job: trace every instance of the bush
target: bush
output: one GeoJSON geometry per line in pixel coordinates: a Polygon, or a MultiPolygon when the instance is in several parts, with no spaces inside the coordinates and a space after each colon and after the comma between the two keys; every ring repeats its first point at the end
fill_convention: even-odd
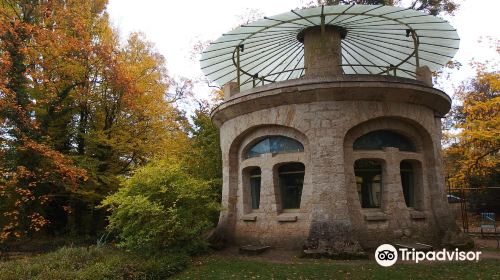
{"type": "Polygon", "coordinates": [[[490,188],[492,189],[479,189],[470,191],[467,197],[470,206],[470,210],[476,213],[489,212],[500,213],[500,189],[496,189],[490,188]]]}
{"type": "Polygon", "coordinates": [[[116,193],[108,197],[103,201],[102,205],[109,208],[110,212],[108,229],[118,235],[118,245],[130,249],[169,250],[183,248],[191,253],[207,246],[201,235],[210,228],[214,226],[212,217],[219,209],[211,189],[211,182],[195,179],[182,169],[180,165],[164,160],[160,160],[138,169],[130,179],[126,180],[123,187],[116,193]]]}
{"type": "Polygon", "coordinates": [[[107,279],[164,279],[186,268],[189,259],[184,255],[152,255],[148,256],[116,249],[109,247],[92,247],[65,247],[53,252],[36,256],[4,262],[0,262],[0,279],[4,280],[33,279],[107,279]]]}

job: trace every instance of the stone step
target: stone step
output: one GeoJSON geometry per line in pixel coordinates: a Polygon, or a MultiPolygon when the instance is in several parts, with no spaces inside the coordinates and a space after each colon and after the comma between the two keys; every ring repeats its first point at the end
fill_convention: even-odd
{"type": "Polygon", "coordinates": [[[397,243],[393,245],[398,248],[405,248],[410,250],[414,249],[417,251],[429,251],[433,250],[433,246],[426,244],[415,242],[406,242],[404,243],[397,243]]]}
{"type": "Polygon", "coordinates": [[[258,255],[263,253],[269,249],[271,248],[271,246],[261,245],[244,245],[246,246],[241,246],[239,249],[239,253],[245,255],[258,255]]]}

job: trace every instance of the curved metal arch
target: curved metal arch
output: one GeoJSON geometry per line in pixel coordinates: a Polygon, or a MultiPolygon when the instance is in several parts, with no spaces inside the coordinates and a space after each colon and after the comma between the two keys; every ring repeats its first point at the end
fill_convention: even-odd
{"type": "MultiPolygon", "coordinates": [[[[224,78],[224,82],[229,80],[225,78],[236,70],[236,78],[241,86],[253,81],[254,87],[256,83],[269,83],[289,79],[297,74],[301,76],[305,69],[299,66],[303,58],[298,59],[294,67],[290,69],[290,64],[295,58],[290,59],[295,53],[297,46],[287,41],[288,47],[282,48],[284,53],[289,55],[276,59],[267,59],[273,49],[264,51],[265,62],[272,61],[263,66],[255,64],[250,70],[239,64],[239,52],[247,43],[252,45],[253,49],[258,48],[258,41],[267,41],[261,38],[276,38],[275,35],[279,34],[283,37],[275,41],[275,45],[282,45],[284,41],[290,38],[287,34],[296,35],[302,29],[320,24],[314,23],[314,19],[321,18],[321,25],[332,23],[346,28],[348,33],[357,34],[365,34],[363,40],[368,40],[367,35],[374,38],[385,37],[390,41],[399,40],[413,43],[413,49],[410,53],[403,50],[411,47],[399,44],[391,48],[381,46],[390,45],[387,41],[380,41],[380,46],[370,52],[363,48],[361,43],[354,43],[355,47],[363,50],[366,56],[377,58],[374,52],[387,59],[377,59],[380,62],[388,63],[389,65],[377,65],[367,57],[363,59],[371,63],[366,65],[369,69],[362,63],[354,63],[348,58],[344,57],[346,64],[342,64],[344,71],[350,67],[354,73],[358,74],[355,67],[363,67],[366,74],[391,74],[398,75],[395,70],[400,70],[399,75],[414,78],[416,74],[403,65],[413,65],[415,69],[419,67],[421,60],[431,64],[431,69],[441,65],[444,59],[452,57],[452,53],[456,51],[454,40],[458,40],[455,29],[449,29],[449,24],[441,20],[418,21],[419,17],[433,17],[416,11],[405,15],[404,12],[411,9],[399,9],[391,6],[386,13],[378,14],[370,14],[374,11],[388,6],[376,5],[370,6],[356,5],[368,8],[363,11],[357,12],[349,11],[354,5],[350,5],[341,11],[326,11],[324,6],[317,12],[307,15],[299,12],[304,10],[292,10],[290,14],[295,16],[287,20],[270,17],[264,18],[261,25],[258,20],[255,24],[246,24],[221,37],[216,43],[225,44],[231,41],[230,45],[218,48],[223,54],[221,55],[230,57],[232,66],[224,75],[215,77],[216,81],[224,78]],[[450,31],[455,33],[436,37],[433,31],[450,31]],[[422,43],[427,46],[423,58],[419,53],[419,47],[422,43]],[[225,36],[242,36],[242,38],[223,40],[225,36]],[[433,50],[432,47],[445,48],[451,50],[441,54],[442,49],[433,50]],[[250,32],[236,32],[245,28],[255,28],[250,32]],[[296,26],[282,26],[283,30],[271,30],[286,24],[296,26]],[[411,37],[411,40],[400,40],[402,36],[411,37]],[[437,24],[444,25],[444,27],[428,28],[437,24]],[[334,17],[325,24],[325,18],[330,16],[334,17]],[[438,56],[440,63],[435,62],[433,56],[438,56]],[[241,83],[240,76],[246,77],[245,82],[241,83]],[[396,13],[403,13],[395,17],[388,16],[396,13]],[[349,16],[336,22],[340,16],[349,16]],[[421,43],[420,37],[428,39],[421,43]],[[266,69],[271,69],[265,73],[259,72],[266,69]],[[415,63],[410,62],[411,58],[415,58],[415,63]],[[260,38],[257,42],[251,38],[260,38]],[[284,73],[290,73],[285,79],[284,73]],[[422,25],[417,28],[411,25],[422,25]],[[393,31],[407,32],[402,34],[393,31]],[[257,68],[254,74],[250,71],[257,68]],[[417,20],[407,21],[415,17],[417,20]],[[392,28],[392,26],[400,26],[400,28],[392,28]],[[381,28],[385,26],[391,28],[381,28]],[[282,66],[286,62],[286,66],[282,66]]],[[[202,66],[210,70],[216,64],[224,64],[222,60],[215,63],[202,66]]],[[[351,46],[351,50],[356,53],[352,57],[363,57],[363,55],[356,51],[351,46]]],[[[203,57],[202,60],[211,60],[218,56],[203,57]]],[[[349,48],[346,43],[342,43],[344,48],[349,48]]],[[[234,81],[234,76],[229,79],[234,81]]],[[[281,17],[288,14],[280,14],[281,17]]],[[[206,50],[210,52],[215,50],[206,50]]]]}

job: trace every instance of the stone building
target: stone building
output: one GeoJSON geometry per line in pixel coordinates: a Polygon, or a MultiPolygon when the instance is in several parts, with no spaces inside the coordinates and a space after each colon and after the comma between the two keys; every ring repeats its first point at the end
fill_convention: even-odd
{"type": "MultiPolygon", "coordinates": [[[[433,22],[438,19],[417,12],[391,7],[357,5],[324,7],[295,11],[242,27],[231,33],[239,40],[221,38],[209,47],[202,58],[202,67],[208,77],[224,85],[224,101],[212,113],[213,122],[219,127],[223,160],[223,180],[222,203],[218,232],[233,244],[257,244],[291,248],[306,248],[340,253],[373,248],[383,243],[420,242],[437,246],[468,241],[459,233],[447,204],[441,158],[441,118],[450,110],[451,100],[444,92],[432,87],[430,68],[443,63],[446,58],[426,54],[451,49],[454,54],[457,45],[447,45],[456,32],[440,41],[432,41],[425,47],[425,29],[438,28],[432,25],[418,28],[401,19],[419,16],[433,22]],[[294,68],[285,68],[286,59],[280,64],[268,61],[280,55],[280,51],[249,66],[242,62],[259,54],[251,53],[252,38],[273,38],[278,35],[263,37],[279,26],[290,31],[302,48],[302,61],[294,68]],[[383,30],[398,24],[402,25],[398,34],[411,50],[390,60],[391,52],[387,51],[383,59],[377,59],[375,53],[393,45],[388,38],[385,44],[373,38],[384,35],[360,36],[357,27],[362,26],[370,33],[374,25],[383,30]],[[208,63],[224,45],[228,45],[226,57],[229,62],[225,64],[223,59],[217,59],[217,71],[208,63]],[[269,28],[254,31],[251,37],[237,37],[244,31],[257,26],[269,28]],[[230,68],[228,78],[217,81],[214,72],[230,68]],[[251,73],[250,66],[262,65],[258,74],[251,73]],[[349,47],[349,41],[358,40],[357,47],[349,47]],[[385,68],[378,65],[382,60],[388,60],[385,68]],[[365,36],[372,44],[360,43],[365,36]],[[419,62],[433,61],[429,67],[419,62]],[[357,19],[357,24],[345,24],[357,19]],[[441,46],[432,49],[432,44],[441,46]],[[286,25],[272,25],[281,22],[286,25]]],[[[440,20],[440,27],[452,28],[445,22],[440,20]]]]}

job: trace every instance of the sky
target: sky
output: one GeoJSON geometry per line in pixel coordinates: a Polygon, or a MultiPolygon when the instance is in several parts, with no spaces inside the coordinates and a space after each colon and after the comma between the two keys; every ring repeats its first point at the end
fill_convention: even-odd
{"type": "MultiPolygon", "coordinates": [[[[158,51],[165,56],[170,75],[196,79],[203,76],[198,61],[191,59],[193,45],[198,41],[215,40],[222,34],[227,32],[241,23],[240,16],[246,14],[250,9],[258,10],[266,16],[271,16],[304,6],[305,0],[253,0],[249,1],[231,0],[192,0],[188,1],[166,0],[109,0],[108,10],[112,25],[119,30],[122,38],[126,38],[129,33],[138,31],[144,33],[147,39],[155,44],[158,51]]],[[[497,53],[491,48],[488,42],[488,37],[500,39],[500,21],[498,13],[500,9],[500,0],[458,0],[460,7],[454,16],[447,16],[443,17],[456,28],[461,40],[459,49],[454,58],[464,66],[459,70],[450,71],[450,80],[442,82],[438,87],[444,90],[447,94],[452,95],[455,88],[464,80],[473,76],[475,72],[468,65],[471,60],[482,61],[491,60],[500,60],[497,53]]],[[[196,98],[208,98],[208,86],[199,83],[194,89],[196,98]]]]}

